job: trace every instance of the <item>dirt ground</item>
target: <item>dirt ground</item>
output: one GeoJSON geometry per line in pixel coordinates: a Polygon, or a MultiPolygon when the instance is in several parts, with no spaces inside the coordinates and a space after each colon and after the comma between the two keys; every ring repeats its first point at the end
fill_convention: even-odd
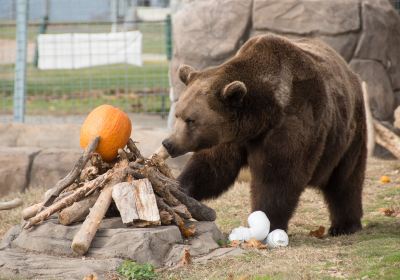
{"type": "MultiPolygon", "coordinates": [[[[300,204],[289,226],[289,236],[290,244],[288,248],[260,250],[248,250],[244,255],[217,260],[204,264],[196,264],[178,268],[158,271],[159,279],[259,279],[335,279],[339,278],[350,279],[400,279],[400,217],[386,217],[378,208],[400,208],[400,162],[374,159],[369,159],[363,198],[364,205],[363,230],[353,235],[332,238],[326,235],[321,239],[309,236],[310,230],[315,230],[321,225],[328,229],[329,223],[327,210],[320,194],[313,190],[307,190],[302,196],[300,204]],[[384,175],[388,176],[392,182],[382,183],[379,178],[384,175]]],[[[218,199],[207,203],[217,211],[217,224],[226,235],[235,227],[246,224],[247,215],[250,213],[248,173],[241,176],[242,182],[237,182],[233,188],[218,199]]],[[[21,208],[6,212],[0,212],[0,237],[12,225],[19,222],[21,208]]],[[[25,206],[39,200],[44,190],[33,190],[21,195],[25,201],[25,206]]]]}

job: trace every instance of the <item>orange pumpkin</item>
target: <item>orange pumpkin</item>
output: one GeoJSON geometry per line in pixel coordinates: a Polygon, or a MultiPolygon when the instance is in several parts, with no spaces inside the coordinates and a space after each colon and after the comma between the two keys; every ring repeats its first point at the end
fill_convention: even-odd
{"type": "Polygon", "coordinates": [[[119,148],[123,148],[127,143],[131,134],[131,128],[132,130],[131,122],[127,114],[117,108],[110,105],[101,105],[90,112],[83,124],[80,131],[80,147],[85,148],[95,137],[100,136],[100,141],[96,150],[101,156],[104,161],[111,161],[116,158],[119,148]]]}

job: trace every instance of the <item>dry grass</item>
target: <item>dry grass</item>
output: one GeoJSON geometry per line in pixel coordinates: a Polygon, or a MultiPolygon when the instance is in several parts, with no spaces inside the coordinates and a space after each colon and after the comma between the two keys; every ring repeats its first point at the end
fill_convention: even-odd
{"type": "MultiPolygon", "coordinates": [[[[164,271],[159,274],[161,279],[264,279],[335,279],[339,278],[364,279],[400,279],[400,218],[386,217],[377,210],[381,207],[400,207],[400,163],[396,161],[385,161],[373,159],[369,161],[364,194],[364,216],[363,220],[364,230],[351,236],[318,239],[308,236],[309,231],[315,229],[321,225],[329,227],[328,213],[320,194],[313,190],[307,190],[302,196],[300,204],[290,223],[289,234],[290,246],[286,248],[264,250],[260,251],[252,250],[241,256],[212,261],[206,264],[196,264],[176,269],[164,271]],[[393,182],[386,184],[379,183],[379,177],[387,174],[393,182]]],[[[216,210],[218,216],[217,223],[223,232],[228,234],[232,228],[242,225],[246,225],[247,216],[250,212],[249,195],[249,171],[244,171],[233,188],[218,199],[207,203],[216,210]]],[[[12,225],[20,221],[21,207],[14,210],[0,212],[0,237],[12,225]]],[[[21,195],[27,205],[39,201],[44,191],[36,189],[21,195]]]]}
{"type": "MultiPolygon", "coordinates": [[[[289,230],[290,246],[286,248],[266,250],[256,250],[248,251],[245,255],[213,261],[206,264],[196,264],[182,268],[162,272],[163,279],[287,279],[334,279],[338,278],[369,279],[400,279],[400,218],[386,217],[377,210],[381,207],[400,207],[400,163],[393,161],[385,161],[373,159],[369,161],[364,194],[364,215],[363,222],[364,230],[351,236],[345,236],[333,238],[328,236],[322,239],[317,239],[309,236],[309,231],[317,228],[321,225],[328,229],[329,225],[328,212],[320,194],[314,190],[308,190],[302,195],[300,203],[295,215],[291,220],[289,230]],[[391,178],[392,182],[388,184],[381,184],[378,179],[383,175],[387,175],[391,178]]],[[[246,225],[247,216],[250,212],[249,201],[249,185],[246,181],[249,177],[248,170],[240,174],[239,181],[231,190],[218,199],[207,203],[217,211],[217,224],[227,235],[231,229],[240,225],[246,225]]]]}

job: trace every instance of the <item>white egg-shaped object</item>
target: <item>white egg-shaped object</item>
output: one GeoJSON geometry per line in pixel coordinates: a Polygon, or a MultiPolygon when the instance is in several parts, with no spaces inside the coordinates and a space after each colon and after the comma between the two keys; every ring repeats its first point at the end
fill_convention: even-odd
{"type": "Polygon", "coordinates": [[[248,222],[249,228],[245,227],[240,227],[233,229],[229,236],[229,240],[233,241],[234,240],[247,241],[251,239],[255,239],[260,241],[264,240],[267,236],[270,228],[270,224],[269,220],[264,212],[260,211],[256,211],[251,213],[248,218],[248,222]]]}
{"type": "Polygon", "coordinates": [[[287,233],[283,230],[279,229],[276,229],[269,233],[265,241],[263,242],[265,243],[269,246],[268,247],[274,248],[279,247],[283,247],[288,246],[289,240],[287,233]]]}

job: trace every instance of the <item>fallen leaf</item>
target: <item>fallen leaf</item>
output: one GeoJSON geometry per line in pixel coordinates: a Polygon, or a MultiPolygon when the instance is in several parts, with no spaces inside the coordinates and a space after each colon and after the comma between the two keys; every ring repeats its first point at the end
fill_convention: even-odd
{"type": "Polygon", "coordinates": [[[190,249],[185,248],[184,251],[183,255],[180,262],[180,265],[185,266],[191,264],[192,260],[191,261],[191,256],[189,250],[190,249]]]}
{"type": "Polygon", "coordinates": [[[388,208],[379,208],[378,210],[386,216],[391,217],[400,217],[400,209],[398,208],[396,209],[392,207],[388,208]]]}
{"type": "Polygon", "coordinates": [[[238,240],[232,240],[230,243],[230,247],[235,247],[236,248],[240,246],[241,242],[238,240]]]}
{"type": "Polygon", "coordinates": [[[317,230],[311,231],[310,230],[309,235],[320,239],[324,236],[325,232],[325,228],[324,226],[320,226],[317,230]]]}
{"type": "Polygon", "coordinates": [[[85,280],[98,280],[97,274],[93,273],[88,275],[87,275],[82,279],[85,280]]]}
{"type": "Polygon", "coordinates": [[[381,176],[380,181],[380,182],[384,184],[392,182],[391,181],[391,180],[388,176],[385,175],[381,176]]]}
{"type": "Polygon", "coordinates": [[[183,223],[180,227],[181,232],[184,237],[186,238],[193,237],[195,235],[196,231],[195,225],[193,224],[187,227],[186,227],[183,223]]]}
{"type": "Polygon", "coordinates": [[[251,239],[249,240],[244,242],[242,246],[245,249],[252,249],[250,248],[259,249],[267,249],[267,245],[264,244],[260,241],[255,239],[251,239]]]}

